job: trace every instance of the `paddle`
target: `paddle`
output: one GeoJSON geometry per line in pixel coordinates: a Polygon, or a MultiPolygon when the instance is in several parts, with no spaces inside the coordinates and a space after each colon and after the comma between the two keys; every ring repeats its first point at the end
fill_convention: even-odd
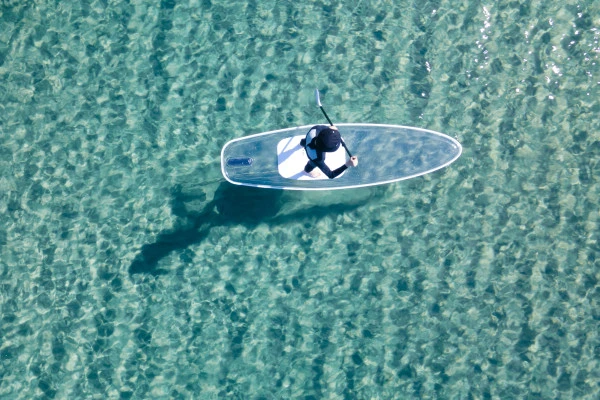
{"type": "MultiPolygon", "coordinates": [[[[323,107],[320,100],[320,94],[318,89],[315,89],[315,95],[317,104],[327,120],[329,122],[330,126],[334,126],[334,125],[328,116],[323,107]]],[[[345,143],[342,138],[341,143],[342,145],[346,151],[349,157],[352,158],[352,155],[348,149],[345,143]]]]}

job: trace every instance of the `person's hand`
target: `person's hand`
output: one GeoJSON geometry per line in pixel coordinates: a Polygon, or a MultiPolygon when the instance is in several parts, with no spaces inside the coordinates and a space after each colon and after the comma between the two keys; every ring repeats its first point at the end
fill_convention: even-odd
{"type": "Polygon", "coordinates": [[[340,130],[336,127],[338,126],[332,125],[328,127],[332,130],[338,130],[338,131],[340,130]]]}
{"type": "Polygon", "coordinates": [[[356,167],[358,164],[358,160],[357,156],[353,156],[348,160],[346,162],[346,166],[349,167],[356,167]]]}

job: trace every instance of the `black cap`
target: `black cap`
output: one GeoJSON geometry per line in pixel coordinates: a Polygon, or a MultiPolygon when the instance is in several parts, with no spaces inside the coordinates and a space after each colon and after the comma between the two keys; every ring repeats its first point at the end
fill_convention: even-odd
{"type": "Polygon", "coordinates": [[[320,146],[322,150],[328,152],[332,152],[336,151],[339,147],[341,143],[341,136],[338,130],[327,128],[319,133],[319,139],[321,146],[320,146]]]}

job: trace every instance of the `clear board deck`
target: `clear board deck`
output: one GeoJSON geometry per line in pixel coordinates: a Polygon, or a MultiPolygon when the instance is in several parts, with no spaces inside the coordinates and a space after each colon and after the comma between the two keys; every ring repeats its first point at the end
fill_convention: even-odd
{"type": "MultiPolygon", "coordinates": [[[[348,169],[340,176],[334,179],[312,178],[302,171],[308,159],[299,143],[314,124],[256,134],[232,140],[225,144],[221,153],[221,164],[223,176],[233,184],[266,188],[296,190],[329,190],[362,187],[390,183],[423,175],[447,166],[457,159],[461,154],[462,150],[460,143],[453,138],[438,132],[419,128],[394,125],[370,124],[336,124],[348,148],[358,157],[359,165],[348,169]]],[[[336,153],[327,154],[326,163],[334,169],[343,164],[346,158],[344,151],[341,147],[336,153]]]]}

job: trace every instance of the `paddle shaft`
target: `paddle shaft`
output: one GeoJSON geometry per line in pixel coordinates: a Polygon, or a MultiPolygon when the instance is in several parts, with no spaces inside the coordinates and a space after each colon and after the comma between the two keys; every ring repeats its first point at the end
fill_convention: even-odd
{"type": "MultiPolygon", "coordinates": [[[[328,116],[324,109],[322,105],[319,105],[319,107],[327,120],[329,122],[330,126],[332,126],[334,125],[328,116]]],[[[352,154],[351,153],[348,149],[343,139],[341,139],[341,143],[350,158],[352,158],[352,154]]]]}

